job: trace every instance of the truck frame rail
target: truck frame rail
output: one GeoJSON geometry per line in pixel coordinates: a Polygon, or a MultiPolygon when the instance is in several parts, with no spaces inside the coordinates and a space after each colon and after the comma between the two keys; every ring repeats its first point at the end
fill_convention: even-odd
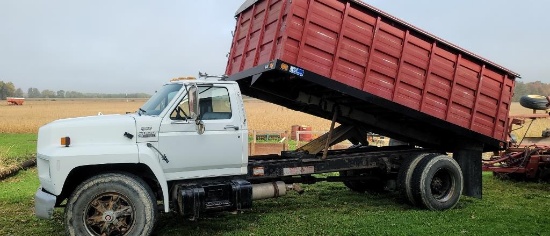
{"type": "Polygon", "coordinates": [[[248,175],[247,179],[253,182],[264,181],[267,179],[285,179],[285,182],[292,182],[289,178],[315,174],[334,172],[358,169],[356,170],[366,169],[383,168],[386,173],[392,172],[393,166],[401,160],[424,153],[435,153],[435,150],[429,149],[418,148],[407,146],[395,146],[379,147],[367,146],[369,147],[329,151],[326,159],[321,158],[322,153],[316,154],[310,154],[298,151],[285,151],[280,155],[273,155],[253,156],[249,157],[248,171],[248,175]]]}

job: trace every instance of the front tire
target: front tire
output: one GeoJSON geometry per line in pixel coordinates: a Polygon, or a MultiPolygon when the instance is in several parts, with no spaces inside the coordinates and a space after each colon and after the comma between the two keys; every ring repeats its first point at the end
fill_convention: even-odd
{"type": "Polygon", "coordinates": [[[150,188],[143,180],[136,176],[128,173],[107,173],[92,177],[81,184],[77,187],[68,200],[65,210],[65,216],[66,234],[72,235],[151,235],[156,219],[157,214],[156,203],[153,193],[150,188]]]}

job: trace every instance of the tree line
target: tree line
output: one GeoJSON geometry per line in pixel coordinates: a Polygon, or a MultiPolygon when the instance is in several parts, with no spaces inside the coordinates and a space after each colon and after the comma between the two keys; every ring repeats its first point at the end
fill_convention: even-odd
{"type": "MultiPolygon", "coordinates": [[[[37,88],[29,88],[25,94],[21,88],[16,88],[12,82],[8,82],[0,81],[0,100],[4,100],[8,97],[46,98],[149,98],[151,95],[144,93],[117,93],[113,94],[97,93],[85,93],[74,91],[69,91],[61,90],[55,91],[46,89],[41,91],[37,88]]],[[[529,94],[550,96],[550,84],[539,81],[525,83],[516,79],[516,83],[513,97],[511,101],[518,102],[522,95],[531,95],[529,94]]]]}
{"type": "Polygon", "coordinates": [[[520,100],[521,96],[528,95],[537,95],[550,96],[550,84],[541,82],[542,81],[528,82],[526,83],[516,80],[516,82],[514,90],[514,95],[512,100],[513,102],[517,102],[520,100]]]}
{"type": "Polygon", "coordinates": [[[20,88],[16,89],[14,84],[12,82],[8,82],[0,81],[0,100],[4,100],[8,97],[14,97],[17,95],[23,96],[23,92],[20,88]]]}
{"type": "Polygon", "coordinates": [[[147,98],[151,96],[151,95],[144,93],[116,93],[112,94],[106,93],[85,93],[74,91],[69,91],[61,90],[55,91],[46,89],[41,91],[37,88],[30,87],[25,94],[21,88],[16,88],[12,82],[8,82],[0,81],[0,100],[6,100],[7,97],[14,97],[37,98],[147,98]]]}

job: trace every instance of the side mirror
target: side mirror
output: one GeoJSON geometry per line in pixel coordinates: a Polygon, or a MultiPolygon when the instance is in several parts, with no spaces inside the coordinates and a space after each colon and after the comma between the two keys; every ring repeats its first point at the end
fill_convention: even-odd
{"type": "Polygon", "coordinates": [[[189,108],[190,114],[188,115],[192,118],[190,119],[197,119],[197,116],[198,118],[200,114],[199,107],[199,97],[197,85],[193,84],[189,87],[188,91],[189,101],[189,108]]]}

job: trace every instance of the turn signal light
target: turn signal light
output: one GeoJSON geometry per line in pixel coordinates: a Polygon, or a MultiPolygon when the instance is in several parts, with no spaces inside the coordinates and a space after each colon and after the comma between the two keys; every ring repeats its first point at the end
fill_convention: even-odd
{"type": "Polygon", "coordinates": [[[62,137],[61,140],[61,145],[67,147],[69,146],[71,142],[70,137],[62,137]]]}

